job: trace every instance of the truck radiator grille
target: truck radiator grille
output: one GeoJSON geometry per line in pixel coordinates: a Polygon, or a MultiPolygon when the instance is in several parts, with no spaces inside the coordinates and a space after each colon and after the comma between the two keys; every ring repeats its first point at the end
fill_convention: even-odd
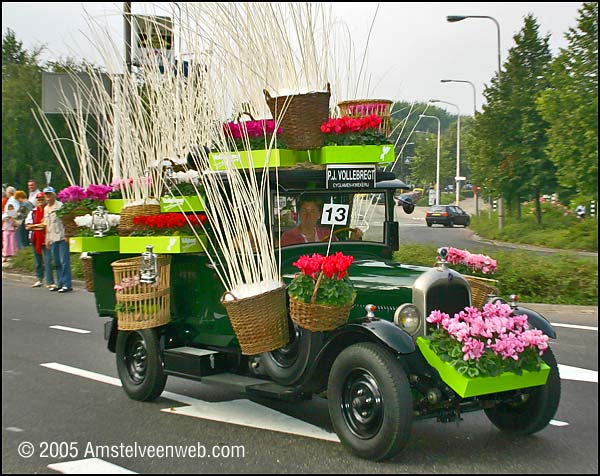
{"type": "Polygon", "coordinates": [[[454,314],[459,312],[469,305],[469,295],[468,288],[462,283],[440,283],[431,287],[426,294],[426,318],[434,310],[439,310],[446,313],[452,317],[454,314]]]}

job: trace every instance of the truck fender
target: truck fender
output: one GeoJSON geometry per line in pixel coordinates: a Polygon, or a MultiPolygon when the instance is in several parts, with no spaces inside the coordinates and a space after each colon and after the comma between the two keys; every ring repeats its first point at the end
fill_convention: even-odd
{"type": "Polygon", "coordinates": [[[364,320],[350,323],[339,328],[329,334],[326,341],[307,371],[304,386],[314,389],[322,389],[326,387],[328,375],[334,360],[340,352],[349,346],[361,342],[376,342],[389,349],[395,354],[409,354],[415,352],[416,348],[413,338],[405,331],[388,321],[372,318],[365,318],[364,320]]]}
{"type": "Polygon", "coordinates": [[[106,321],[104,324],[104,337],[107,342],[107,347],[110,352],[115,353],[116,351],[116,342],[118,330],[117,329],[117,318],[113,317],[110,321],[106,321]]]}
{"type": "Polygon", "coordinates": [[[540,314],[533,310],[525,307],[518,306],[513,308],[513,315],[519,315],[523,314],[527,315],[530,326],[536,329],[541,330],[544,334],[553,339],[556,339],[556,332],[548,320],[540,314]]]}

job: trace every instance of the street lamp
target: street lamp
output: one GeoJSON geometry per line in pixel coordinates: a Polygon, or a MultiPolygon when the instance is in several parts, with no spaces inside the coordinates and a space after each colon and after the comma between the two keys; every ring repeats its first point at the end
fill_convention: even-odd
{"type": "Polygon", "coordinates": [[[476,90],[475,85],[471,82],[467,80],[462,80],[446,79],[442,79],[441,82],[444,83],[454,82],[459,83],[467,83],[471,85],[473,89],[473,96],[474,116],[475,116],[477,108],[476,103],[476,90]]]}
{"type": "Polygon", "coordinates": [[[465,179],[460,176],[460,120],[461,112],[459,106],[453,103],[441,100],[436,99],[432,99],[428,101],[431,103],[442,103],[450,105],[456,108],[458,112],[457,127],[457,151],[456,174],[455,178],[456,186],[455,184],[456,192],[456,205],[459,206],[460,196],[460,181],[465,179]]]}
{"type": "Polygon", "coordinates": [[[497,53],[498,61],[498,75],[500,76],[501,67],[500,34],[500,28],[499,24],[496,19],[490,16],[468,15],[447,15],[446,20],[451,23],[461,21],[468,18],[482,18],[492,20],[496,24],[497,30],[498,49],[497,53]]]}
{"type": "MultiPolygon", "coordinates": [[[[488,19],[494,22],[496,26],[497,30],[497,51],[498,73],[498,83],[500,83],[501,69],[501,50],[500,31],[500,27],[498,21],[494,18],[490,16],[470,15],[448,15],[446,18],[448,22],[456,22],[461,21],[467,18],[479,18],[488,19]]],[[[503,200],[501,196],[498,202],[498,228],[502,229],[504,225],[504,211],[503,200]]]]}
{"type": "Polygon", "coordinates": [[[441,123],[440,119],[436,116],[424,115],[420,115],[419,118],[429,118],[436,119],[438,124],[437,148],[436,171],[436,200],[435,204],[438,205],[440,204],[440,154],[441,132],[441,123]]]}

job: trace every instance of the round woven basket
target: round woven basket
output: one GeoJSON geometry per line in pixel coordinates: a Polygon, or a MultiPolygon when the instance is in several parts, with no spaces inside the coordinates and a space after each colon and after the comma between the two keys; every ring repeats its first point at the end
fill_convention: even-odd
{"type": "Polygon", "coordinates": [[[287,344],[289,340],[289,333],[286,304],[286,289],[283,285],[277,289],[254,296],[237,300],[231,293],[227,292],[222,297],[221,302],[227,311],[233,329],[240,345],[243,355],[254,355],[278,349],[287,344]],[[234,300],[224,300],[227,295],[233,296],[234,300]]]}
{"type": "Polygon", "coordinates": [[[274,120],[281,124],[281,138],[288,148],[294,150],[303,150],[321,148],[324,144],[324,136],[320,128],[321,124],[325,123],[329,118],[330,87],[328,83],[326,92],[319,92],[286,96],[271,97],[265,89],[265,98],[274,120]]]}
{"type": "Polygon", "coordinates": [[[119,260],[112,263],[115,285],[123,286],[124,289],[115,291],[117,304],[123,309],[117,311],[117,324],[119,330],[137,330],[157,327],[167,324],[170,320],[170,269],[171,255],[158,255],[158,266],[159,272],[156,283],[152,284],[138,283],[128,287],[127,283],[135,282],[139,275],[139,269],[141,261],[141,256],[119,260]]]}
{"type": "Polygon", "coordinates": [[[160,204],[144,204],[142,205],[137,205],[125,207],[121,210],[120,219],[118,230],[119,236],[128,236],[138,228],[133,223],[133,218],[139,216],[148,216],[160,214],[160,204]]]}
{"type": "Polygon", "coordinates": [[[305,329],[313,332],[317,332],[333,330],[345,324],[347,321],[355,299],[356,295],[354,295],[351,303],[344,306],[329,306],[311,303],[305,303],[290,296],[290,316],[293,322],[299,326],[305,329]]]}
{"type": "Polygon", "coordinates": [[[88,255],[82,254],[81,259],[82,268],[86,290],[89,292],[94,292],[93,268],[92,257],[88,255]]]}
{"type": "Polygon", "coordinates": [[[487,301],[489,295],[497,296],[499,294],[498,281],[496,280],[465,275],[464,278],[469,282],[471,289],[471,299],[473,307],[482,308],[487,301]]]}
{"type": "Polygon", "coordinates": [[[342,116],[347,116],[353,118],[360,118],[369,116],[373,114],[379,115],[382,119],[379,129],[384,135],[389,135],[391,128],[390,119],[391,115],[390,114],[393,101],[380,99],[361,99],[357,100],[353,100],[343,101],[338,104],[339,109],[342,116]]]}

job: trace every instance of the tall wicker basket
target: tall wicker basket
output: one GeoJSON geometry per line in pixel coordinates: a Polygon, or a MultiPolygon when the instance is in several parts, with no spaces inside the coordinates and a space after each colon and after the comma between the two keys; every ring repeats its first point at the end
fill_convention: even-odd
{"type": "Polygon", "coordinates": [[[346,305],[342,306],[330,306],[315,303],[318,290],[323,277],[323,273],[321,273],[318,279],[309,304],[290,296],[290,317],[292,321],[300,327],[313,332],[317,332],[333,330],[345,324],[348,319],[356,297],[356,293],[353,294],[352,301],[346,305]]]}
{"type": "Polygon", "coordinates": [[[160,204],[145,204],[143,205],[137,205],[125,207],[121,210],[120,221],[118,227],[119,236],[129,236],[136,228],[133,222],[133,218],[137,216],[148,216],[160,214],[160,204]]]}
{"type": "Polygon", "coordinates": [[[472,305],[473,307],[482,308],[487,301],[489,295],[493,295],[497,296],[499,294],[498,281],[496,280],[466,275],[463,275],[465,279],[469,282],[471,289],[472,305]]]}
{"type": "Polygon", "coordinates": [[[379,115],[382,119],[379,129],[385,136],[389,135],[391,128],[390,120],[393,101],[378,99],[360,99],[358,100],[353,100],[343,101],[338,104],[341,116],[347,116],[353,118],[360,118],[369,116],[373,114],[379,115]]]}
{"type": "Polygon", "coordinates": [[[80,257],[81,261],[83,274],[84,276],[85,287],[88,292],[94,292],[93,268],[92,257],[87,254],[89,253],[82,253],[80,257]]]}
{"type": "Polygon", "coordinates": [[[139,283],[139,269],[141,261],[141,256],[119,260],[112,263],[116,292],[116,299],[118,307],[117,314],[118,330],[137,330],[157,327],[167,324],[170,320],[170,269],[171,255],[158,255],[158,265],[159,273],[155,284],[145,284],[139,283]]]}
{"type": "Polygon", "coordinates": [[[326,92],[319,92],[286,96],[271,97],[268,91],[264,91],[266,101],[274,119],[281,124],[281,139],[290,150],[304,150],[320,148],[324,145],[324,135],[319,127],[329,119],[330,87],[328,83],[326,92]]]}
{"type": "Polygon", "coordinates": [[[228,292],[223,295],[221,302],[226,309],[232,326],[241,348],[243,355],[254,355],[275,350],[287,344],[289,340],[289,330],[287,318],[286,297],[286,289],[283,285],[279,288],[254,296],[237,300],[234,295],[228,292]],[[228,295],[232,296],[233,300],[225,300],[228,295]]]}

